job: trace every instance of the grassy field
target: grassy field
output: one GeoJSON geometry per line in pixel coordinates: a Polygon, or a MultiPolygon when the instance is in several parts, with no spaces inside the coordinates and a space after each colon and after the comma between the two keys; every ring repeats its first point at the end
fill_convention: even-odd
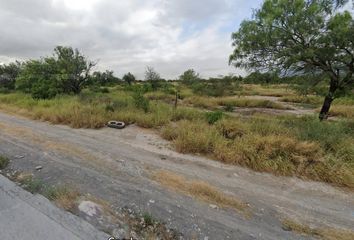
{"type": "Polygon", "coordinates": [[[219,111],[226,107],[269,108],[281,110],[288,109],[282,103],[269,100],[247,98],[242,95],[256,94],[281,97],[281,101],[297,104],[302,103],[311,104],[314,108],[318,108],[321,98],[317,96],[299,97],[290,89],[283,85],[266,87],[254,85],[246,85],[234,96],[209,97],[193,95],[186,87],[181,92],[178,109],[174,108],[175,95],[167,91],[150,92],[140,95],[120,87],[110,88],[109,93],[98,93],[87,90],[76,96],[62,95],[50,100],[34,100],[28,95],[20,93],[0,94],[0,109],[5,111],[56,124],[65,124],[75,128],[101,128],[110,120],[114,119],[136,124],[141,127],[157,129],[164,138],[172,142],[177,151],[184,153],[194,153],[203,154],[221,162],[247,167],[257,171],[266,172],[284,176],[296,176],[302,178],[326,182],[339,186],[354,188],[354,108],[352,98],[336,99],[330,114],[339,118],[335,121],[318,122],[317,114],[305,116],[254,114],[250,116],[232,117],[219,111]]]}

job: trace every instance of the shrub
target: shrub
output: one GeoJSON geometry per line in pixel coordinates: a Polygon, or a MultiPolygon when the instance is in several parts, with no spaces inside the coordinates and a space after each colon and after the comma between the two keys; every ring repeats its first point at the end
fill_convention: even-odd
{"type": "Polygon", "coordinates": [[[220,120],[222,119],[224,114],[220,111],[215,111],[217,112],[207,112],[206,115],[207,122],[210,124],[214,124],[220,120]]]}
{"type": "Polygon", "coordinates": [[[0,170],[6,168],[9,163],[9,159],[7,157],[1,156],[0,157],[0,170]]]}
{"type": "Polygon", "coordinates": [[[149,109],[150,104],[148,99],[144,97],[142,93],[139,91],[138,91],[133,94],[134,105],[135,103],[136,108],[141,109],[146,113],[150,110],[149,109]]]}
{"type": "Polygon", "coordinates": [[[39,193],[43,190],[44,186],[43,182],[39,179],[33,178],[33,175],[28,175],[21,179],[18,179],[24,189],[32,193],[32,194],[39,193]]]}
{"type": "Polygon", "coordinates": [[[143,214],[144,223],[148,226],[149,226],[153,225],[155,221],[151,214],[146,212],[146,213],[143,214]]]}
{"type": "Polygon", "coordinates": [[[244,135],[249,131],[249,127],[247,125],[240,121],[235,119],[223,119],[215,124],[216,128],[221,135],[227,139],[232,139],[232,140],[238,137],[242,137],[244,135]]]}
{"type": "Polygon", "coordinates": [[[221,138],[220,134],[214,129],[209,127],[208,123],[198,121],[194,122],[184,120],[179,122],[176,124],[171,124],[165,127],[163,131],[163,136],[170,139],[173,139],[177,151],[184,153],[203,153],[205,154],[212,153],[214,148],[214,144],[221,138]]]}

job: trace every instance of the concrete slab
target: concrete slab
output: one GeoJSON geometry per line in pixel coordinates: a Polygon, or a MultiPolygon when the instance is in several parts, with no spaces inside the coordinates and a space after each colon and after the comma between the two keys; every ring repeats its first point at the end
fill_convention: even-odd
{"type": "Polygon", "coordinates": [[[0,240],[24,239],[29,240],[79,240],[105,240],[110,237],[106,234],[99,231],[91,225],[83,220],[67,212],[58,208],[45,198],[39,195],[34,195],[24,190],[0,174],[0,240]]]}

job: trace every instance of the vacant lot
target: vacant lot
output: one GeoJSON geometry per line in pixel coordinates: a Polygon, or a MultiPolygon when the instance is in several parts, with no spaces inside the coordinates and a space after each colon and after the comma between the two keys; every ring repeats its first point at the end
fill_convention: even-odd
{"type": "MultiPolygon", "coordinates": [[[[263,239],[298,239],[303,237],[295,231],[284,230],[282,219],[293,219],[305,226],[321,229],[328,226],[332,229],[351,231],[353,224],[353,193],[332,187],[323,183],[305,181],[295,178],[281,177],[256,172],[230,164],[225,164],[202,157],[177,153],[171,148],[170,143],[162,139],[151,130],[130,126],[122,131],[105,128],[99,130],[85,129],[73,129],[66,126],[49,124],[1,113],[0,154],[7,156],[11,160],[8,168],[11,174],[14,170],[33,174],[33,178],[39,180],[49,186],[72,186],[77,191],[73,192],[60,188],[51,188],[45,194],[59,205],[77,213],[77,206],[73,202],[79,192],[90,199],[101,199],[98,203],[107,202],[102,206],[109,206],[107,212],[117,214],[122,221],[102,225],[97,221],[88,218],[93,224],[110,233],[113,227],[117,229],[129,229],[129,225],[120,216],[122,209],[132,210],[144,216],[146,223],[156,219],[165,223],[167,227],[181,232],[186,239],[197,238],[221,239],[234,238],[247,239],[259,236],[263,239]],[[34,169],[38,166],[43,166],[40,171],[34,169]]],[[[31,191],[36,191],[40,186],[37,180],[27,185],[31,191]]]]}
{"type": "MultiPolygon", "coordinates": [[[[339,186],[354,188],[354,165],[353,98],[349,97],[336,99],[331,114],[334,120],[318,122],[317,115],[322,97],[316,95],[300,96],[288,85],[231,85],[232,93],[228,93],[227,96],[211,97],[206,94],[194,94],[191,88],[176,83],[168,84],[156,91],[148,91],[143,95],[130,86],[118,86],[110,89],[105,93],[99,93],[86,90],[78,96],[59,96],[50,100],[34,100],[29,95],[18,93],[0,95],[0,108],[5,111],[56,124],[65,124],[75,128],[101,128],[110,120],[121,120],[130,124],[134,123],[141,127],[157,129],[164,138],[171,141],[177,151],[184,153],[202,154],[223,162],[248,167],[257,171],[266,172],[284,176],[293,176],[330,183],[339,186]],[[175,109],[173,89],[180,89],[180,96],[175,109]]],[[[136,84],[135,89],[145,84],[136,84]]]]}

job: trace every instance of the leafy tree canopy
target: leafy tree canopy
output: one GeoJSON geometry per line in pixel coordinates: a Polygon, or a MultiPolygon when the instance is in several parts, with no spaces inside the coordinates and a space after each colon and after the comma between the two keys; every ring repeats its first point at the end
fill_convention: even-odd
{"type": "Polygon", "coordinates": [[[49,98],[53,97],[57,94],[64,93],[72,93],[76,94],[80,93],[83,87],[88,83],[91,69],[95,66],[94,62],[87,60],[76,48],[75,50],[70,47],[65,47],[59,46],[55,48],[53,57],[46,57],[39,60],[30,60],[25,63],[21,72],[16,80],[16,88],[28,93],[32,93],[32,96],[36,98],[49,98]]]}
{"type": "Polygon", "coordinates": [[[160,75],[154,69],[154,68],[148,66],[146,69],[145,74],[145,80],[149,82],[150,83],[153,90],[156,90],[159,86],[160,85],[159,82],[161,79],[160,75]]]}
{"type": "Polygon", "coordinates": [[[188,70],[183,73],[183,74],[179,76],[179,79],[182,83],[187,84],[192,84],[194,82],[199,80],[200,78],[199,73],[195,72],[195,70],[193,69],[188,69],[188,70]]]}
{"type": "Polygon", "coordinates": [[[130,85],[136,80],[135,76],[131,73],[129,72],[123,76],[123,80],[130,85]]]}
{"type": "Polygon", "coordinates": [[[343,0],[295,0],[291,1],[285,0],[265,0],[262,7],[254,12],[253,19],[244,21],[238,31],[232,34],[234,51],[230,58],[230,62],[237,67],[260,70],[270,70],[277,69],[283,72],[297,73],[304,75],[312,72],[319,73],[325,73],[329,79],[329,90],[320,114],[320,119],[326,119],[332,101],[340,90],[353,87],[354,81],[354,23],[352,15],[347,11],[340,11],[342,6],[349,1],[343,0]]]}

